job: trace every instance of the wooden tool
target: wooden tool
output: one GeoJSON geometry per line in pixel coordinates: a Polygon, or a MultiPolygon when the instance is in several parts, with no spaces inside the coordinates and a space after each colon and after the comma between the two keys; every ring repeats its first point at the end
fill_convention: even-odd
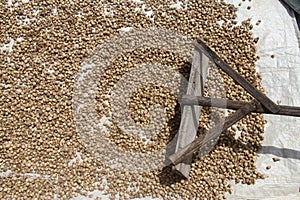
{"type": "Polygon", "coordinates": [[[218,55],[205,44],[203,40],[199,39],[194,43],[195,47],[195,50],[187,94],[182,98],[183,112],[175,151],[173,155],[169,156],[169,159],[174,166],[173,169],[188,179],[193,153],[200,149],[204,145],[213,140],[218,139],[220,132],[224,131],[243,118],[247,115],[253,112],[259,113],[294,116],[300,117],[300,107],[286,106],[278,105],[252,85],[218,56],[218,55]],[[208,65],[208,61],[207,57],[212,61],[227,74],[238,84],[242,86],[247,92],[253,96],[255,100],[251,102],[245,102],[214,98],[203,97],[203,88],[207,75],[208,65]],[[199,126],[200,106],[216,107],[237,110],[237,111],[226,118],[224,123],[218,123],[204,135],[196,138],[196,134],[199,126]],[[192,89],[196,91],[192,94],[192,89]]]}

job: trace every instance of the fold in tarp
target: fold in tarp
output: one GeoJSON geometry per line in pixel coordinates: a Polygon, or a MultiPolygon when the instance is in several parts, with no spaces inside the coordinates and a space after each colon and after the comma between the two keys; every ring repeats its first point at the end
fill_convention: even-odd
{"type": "Polygon", "coordinates": [[[281,0],[284,2],[288,5],[299,15],[300,15],[300,1],[298,0],[281,0]]]}

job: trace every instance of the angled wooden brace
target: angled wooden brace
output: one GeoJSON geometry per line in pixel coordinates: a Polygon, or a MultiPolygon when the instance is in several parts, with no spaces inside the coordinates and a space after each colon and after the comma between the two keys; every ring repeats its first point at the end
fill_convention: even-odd
{"type": "Polygon", "coordinates": [[[224,131],[230,127],[244,117],[249,114],[256,109],[257,104],[255,100],[253,102],[249,103],[247,103],[241,107],[234,113],[227,117],[224,124],[222,123],[217,124],[216,126],[209,130],[206,134],[209,137],[205,137],[205,135],[200,136],[191,143],[181,150],[174,154],[169,157],[169,160],[175,165],[181,162],[187,157],[188,157],[192,156],[194,152],[198,150],[201,146],[205,145],[209,141],[217,139],[219,135],[219,130],[224,131]]]}
{"type": "Polygon", "coordinates": [[[200,39],[198,39],[196,43],[194,43],[196,48],[198,48],[208,57],[220,68],[227,74],[236,82],[241,86],[250,94],[272,113],[278,113],[280,109],[278,105],[276,104],[270,99],[265,95],[258,90],[257,88],[252,85],[243,77],[226,63],[213,51],[200,39]]]}

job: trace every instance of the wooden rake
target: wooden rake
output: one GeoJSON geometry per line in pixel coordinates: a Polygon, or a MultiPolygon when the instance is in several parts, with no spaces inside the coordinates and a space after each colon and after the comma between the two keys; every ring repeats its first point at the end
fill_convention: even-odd
{"type": "Polygon", "coordinates": [[[195,48],[193,60],[190,75],[187,93],[182,99],[183,108],[181,121],[176,146],[175,151],[173,155],[169,156],[169,159],[173,165],[173,170],[179,173],[186,178],[188,178],[190,170],[190,166],[192,159],[193,153],[210,141],[218,139],[220,131],[224,131],[243,118],[252,112],[259,113],[294,116],[300,117],[300,107],[278,105],[252,85],[225,62],[199,38],[194,44],[195,48]],[[218,98],[213,98],[203,97],[204,84],[207,76],[209,59],[212,61],[227,74],[238,84],[242,87],[255,98],[252,102],[246,102],[229,100],[218,98]],[[225,123],[218,123],[205,134],[197,138],[196,137],[197,131],[198,129],[201,106],[217,107],[222,108],[236,110],[238,110],[225,119],[225,123]]]}

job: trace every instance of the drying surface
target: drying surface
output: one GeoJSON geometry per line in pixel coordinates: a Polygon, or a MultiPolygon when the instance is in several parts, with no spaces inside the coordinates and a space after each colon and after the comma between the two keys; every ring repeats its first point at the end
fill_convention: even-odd
{"type": "MultiPolygon", "coordinates": [[[[86,155],[81,145],[77,142],[78,137],[68,130],[73,127],[71,118],[65,119],[64,112],[69,112],[70,89],[73,84],[72,79],[79,66],[75,59],[85,57],[93,47],[93,41],[105,38],[110,32],[99,35],[95,34],[96,29],[90,29],[91,33],[82,27],[76,27],[73,23],[82,24],[81,18],[85,18],[84,13],[78,12],[75,19],[63,19],[67,25],[73,24],[78,34],[72,35],[73,31],[61,44],[56,43],[48,49],[51,55],[60,57],[55,60],[60,62],[47,63],[48,59],[43,63],[38,56],[31,59],[21,56],[20,58],[37,66],[38,72],[32,72],[32,68],[24,66],[25,78],[18,80],[25,84],[20,83],[15,87],[23,87],[27,89],[10,89],[10,85],[6,83],[5,88],[13,94],[18,93],[15,97],[21,97],[23,105],[20,114],[26,114],[24,123],[20,121],[21,128],[14,132],[20,139],[13,144],[6,140],[8,149],[15,148],[8,157],[15,155],[17,161],[24,156],[23,162],[12,165],[12,169],[0,173],[1,177],[14,177],[5,183],[14,185],[14,180],[22,188],[23,181],[35,191],[39,189],[39,185],[43,185],[45,190],[40,191],[45,195],[54,193],[54,199],[62,195],[70,196],[72,192],[76,192],[81,189],[88,190],[94,187],[95,180],[102,181],[97,177],[89,177],[95,172],[100,175],[108,173],[95,165],[95,161],[86,155]],[[31,149],[30,144],[24,144],[23,137],[33,141],[34,146],[45,145],[43,151],[22,151],[18,153],[20,149],[31,149]],[[52,102],[44,102],[37,100],[34,93],[44,91],[43,97],[48,95],[52,102]],[[69,52],[66,43],[70,42],[76,37],[73,49],[69,52]],[[41,134],[40,128],[46,126],[50,134],[41,134]],[[83,32],[89,34],[87,38],[76,38],[83,32]],[[64,187],[66,181],[68,194],[64,194],[60,187],[64,187]],[[61,49],[73,58],[69,60],[66,55],[58,53],[61,49]],[[41,158],[48,160],[51,166],[45,166],[45,162],[40,162],[41,158]],[[39,121],[46,120],[41,124],[34,124],[31,120],[39,121]],[[36,81],[40,81],[44,86],[40,88],[36,81]],[[54,148],[59,148],[60,153],[53,151],[54,148]],[[56,110],[50,110],[53,105],[57,106],[56,110]],[[44,69],[39,68],[41,62],[44,66],[44,69]],[[55,167],[56,163],[61,163],[60,167],[55,167]],[[49,175],[47,170],[51,171],[54,175],[49,175]],[[22,131],[29,136],[21,135],[22,131]],[[64,76],[72,78],[68,81],[64,76]],[[34,107],[38,101],[39,107],[34,107]],[[24,126],[26,122],[30,128],[24,126]],[[60,86],[64,90],[58,90],[60,86]],[[84,184],[85,188],[79,188],[84,184]],[[82,50],[85,45],[89,46],[82,50]],[[33,105],[29,104],[32,99],[33,105]],[[64,63],[60,59],[65,59],[64,63]],[[37,173],[27,173],[29,171],[37,173]]],[[[261,57],[257,64],[259,70],[263,75],[263,84],[269,96],[275,101],[281,100],[282,104],[299,105],[299,66],[299,53],[296,32],[290,17],[279,3],[268,1],[261,3],[257,1],[243,2],[238,13],[241,20],[253,15],[252,24],[258,19],[262,20],[261,24],[254,27],[255,36],[259,36],[258,50],[261,57]]],[[[298,119],[286,117],[280,117],[266,116],[268,121],[261,157],[257,161],[260,170],[270,176],[267,180],[257,182],[255,186],[241,185],[235,186],[234,194],[228,198],[261,198],[268,196],[288,195],[293,196],[298,195],[299,179],[297,172],[299,172],[299,142],[297,142],[298,119]],[[275,154],[282,160],[273,163],[271,154],[275,154]],[[264,170],[267,165],[272,167],[268,170],[264,170]]],[[[8,52],[8,56],[2,57],[9,63],[14,61],[16,55],[11,52],[28,47],[22,44],[31,45],[30,51],[42,52],[48,45],[40,41],[34,42],[28,39],[37,33],[28,29],[24,37],[16,35],[8,40],[4,38],[5,44],[0,50],[8,52]]],[[[58,29],[50,30],[42,20],[37,22],[26,16],[19,19],[22,27],[28,28],[32,22],[45,26],[45,38],[49,32],[59,41],[70,28],[65,27],[63,33],[58,29]]],[[[47,5],[47,9],[35,12],[29,16],[41,15],[43,17],[49,15],[54,24],[61,25],[57,17],[71,5],[65,4],[58,8],[47,5]]],[[[151,17],[152,13],[144,5],[140,8],[146,16],[142,15],[143,21],[149,23],[155,19],[151,17]]],[[[105,15],[110,16],[114,14],[112,7],[105,5],[104,10],[105,15]]],[[[116,26],[124,31],[128,31],[132,27],[119,27],[118,23],[108,24],[107,29],[116,26]]],[[[15,8],[28,1],[16,3],[8,0],[10,9],[15,8]]],[[[179,2],[170,7],[185,9],[188,4],[179,2]]],[[[94,196],[99,196],[101,192],[95,191],[94,196]]],[[[5,80],[13,82],[10,78],[6,77],[5,80]]],[[[195,37],[198,33],[197,31],[191,35],[195,37]]],[[[90,198],[81,196],[76,199],[90,198]]],[[[169,23],[179,24],[171,20],[169,23]]],[[[17,11],[18,15],[24,11],[17,11]]],[[[129,22],[123,25],[131,25],[129,22]]],[[[254,180],[249,178],[248,182],[254,180]]],[[[4,131],[6,127],[1,127],[4,131]]]]}

